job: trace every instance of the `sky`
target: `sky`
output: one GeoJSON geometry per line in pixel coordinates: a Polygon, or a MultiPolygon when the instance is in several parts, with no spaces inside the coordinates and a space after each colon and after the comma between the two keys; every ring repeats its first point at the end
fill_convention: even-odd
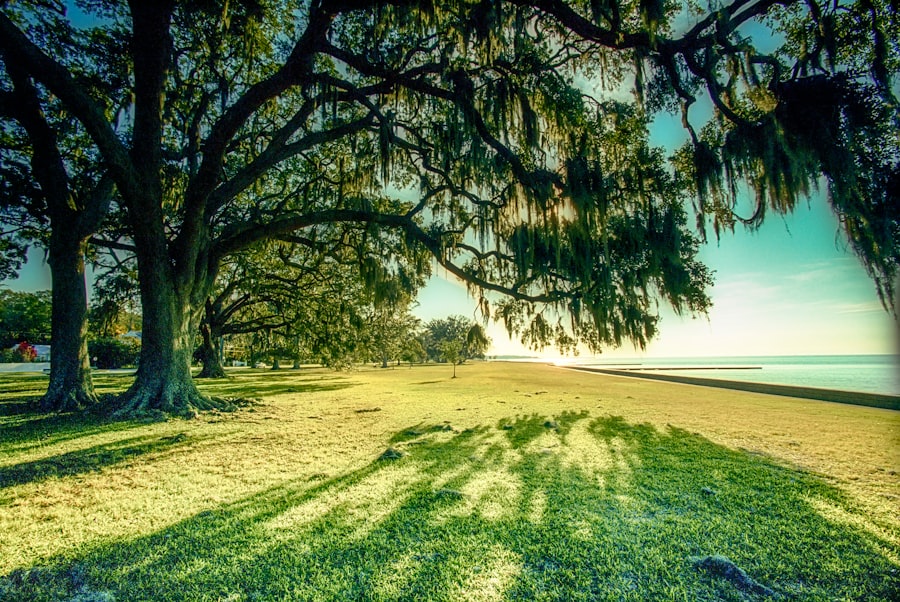
{"type": "MultiPolygon", "coordinates": [[[[710,295],[714,304],[707,318],[680,317],[662,306],[658,337],[643,352],[626,343],[623,348],[604,350],[603,357],[659,357],[846,354],[897,354],[898,325],[880,303],[875,286],[838,231],[838,222],[821,196],[784,218],[770,214],[765,224],[755,233],[737,227],[734,233],[723,233],[718,242],[712,234],[699,256],[717,274],[710,295]]],[[[420,295],[414,313],[425,321],[454,313],[479,319],[475,301],[467,297],[465,285],[437,272],[420,295]]],[[[552,358],[560,355],[550,348],[538,354],[510,340],[502,326],[494,325],[488,330],[493,342],[490,355],[538,355],[552,358]]]]}

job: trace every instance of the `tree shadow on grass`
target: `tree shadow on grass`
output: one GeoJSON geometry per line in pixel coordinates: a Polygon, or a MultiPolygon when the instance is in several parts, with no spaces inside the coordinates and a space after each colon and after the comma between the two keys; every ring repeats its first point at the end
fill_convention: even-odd
{"type": "Polygon", "coordinates": [[[353,472],[324,481],[292,481],[198,515],[156,533],[101,545],[78,558],[16,571],[0,581],[0,599],[54,600],[92,592],[110,592],[116,600],[645,600],[649,599],[750,600],[763,598],[695,568],[693,558],[714,554],[727,556],[759,582],[786,598],[806,600],[890,600],[898,592],[897,546],[851,524],[826,518],[820,511],[819,501],[856,513],[851,503],[819,478],[728,448],[676,428],[664,431],[614,418],[591,419],[582,413],[552,417],[529,416],[504,425],[447,432],[442,425],[414,425],[400,431],[393,441],[408,453],[398,460],[376,460],[353,472]],[[567,426],[563,429],[543,426],[548,421],[567,426]]]}
{"type": "Polygon", "coordinates": [[[311,375],[300,372],[286,372],[256,374],[254,373],[242,374],[225,379],[207,380],[196,380],[199,389],[205,394],[220,397],[262,397],[281,394],[334,391],[348,388],[353,385],[347,378],[335,375],[311,375]]]}
{"type": "Polygon", "coordinates": [[[47,375],[35,375],[9,374],[0,376],[0,445],[11,451],[23,451],[104,432],[127,430],[139,426],[142,422],[113,420],[108,414],[115,406],[116,394],[126,389],[133,379],[133,375],[117,374],[93,375],[94,387],[100,401],[97,405],[80,412],[46,413],[40,411],[38,405],[41,397],[46,390],[48,379],[47,375]]]}
{"type": "MultiPolygon", "coordinates": [[[[134,378],[131,374],[105,374],[94,377],[95,387],[101,403],[82,412],[45,413],[38,411],[38,403],[47,385],[47,375],[31,375],[0,378],[0,445],[11,451],[23,452],[32,449],[100,433],[129,430],[155,420],[152,416],[146,420],[119,420],[110,415],[118,407],[116,394],[125,390],[134,378]]],[[[339,390],[353,386],[349,380],[337,375],[305,374],[285,372],[277,375],[252,373],[215,381],[198,381],[198,388],[206,395],[237,398],[263,397],[281,394],[299,394],[339,390]]]]}
{"type": "Polygon", "coordinates": [[[0,467],[0,489],[46,480],[47,478],[73,476],[102,470],[103,468],[126,462],[137,457],[150,455],[159,456],[165,453],[173,453],[180,447],[197,443],[199,438],[181,434],[170,436],[146,436],[134,437],[99,445],[38,460],[4,467],[0,467]]]}
{"type": "Polygon", "coordinates": [[[550,418],[535,414],[525,417],[517,417],[512,420],[501,420],[497,427],[505,432],[510,444],[514,448],[520,448],[549,433],[564,437],[569,431],[574,423],[587,417],[587,412],[576,413],[567,411],[554,418],[550,418]]]}
{"type": "Polygon", "coordinates": [[[9,373],[0,377],[0,417],[14,416],[31,411],[32,408],[46,389],[49,380],[47,375],[36,373],[9,373]]]}
{"type": "Polygon", "coordinates": [[[103,433],[129,430],[145,424],[145,422],[115,420],[109,416],[109,409],[115,407],[115,397],[111,395],[101,397],[100,406],[79,412],[45,414],[36,410],[36,401],[14,415],[0,415],[0,445],[7,451],[23,452],[50,445],[103,433]]]}

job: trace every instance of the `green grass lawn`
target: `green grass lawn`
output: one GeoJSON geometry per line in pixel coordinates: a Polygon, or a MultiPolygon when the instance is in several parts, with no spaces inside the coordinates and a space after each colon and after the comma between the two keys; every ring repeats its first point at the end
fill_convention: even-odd
{"type": "MultiPolygon", "coordinates": [[[[456,380],[447,365],[338,373],[320,369],[273,372],[239,369],[227,380],[202,384],[210,395],[255,397],[259,401],[232,413],[208,413],[193,421],[113,422],[98,416],[41,416],[31,403],[46,384],[46,376],[0,375],[0,600],[623,600],[900,600],[900,479],[897,475],[899,412],[579,373],[546,366],[478,364],[459,367],[456,380]],[[759,586],[755,589],[700,561],[709,556],[727,557],[759,586]]],[[[122,390],[129,377],[101,374],[96,377],[100,393],[122,390]]]]}

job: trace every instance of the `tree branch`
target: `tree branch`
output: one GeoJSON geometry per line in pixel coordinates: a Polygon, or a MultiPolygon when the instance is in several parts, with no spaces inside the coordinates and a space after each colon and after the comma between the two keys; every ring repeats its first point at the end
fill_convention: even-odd
{"type": "Polygon", "coordinates": [[[237,228],[223,236],[215,245],[215,254],[223,256],[245,248],[260,240],[274,237],[318,224],[350,222],[383,226],[402,230],[425,247],[442,267],[463,280],[479,288],[501,293],[518,300],[536,303],[554,303],[564,300],[568,295],[562,291],[555,291],[534,295],[500,285],[477,276],[456,265],[450,258],[445,247],[439,239],[431,235],[407,216],[358,210],[325,210],[291,217],[264,224],[255,224],[237,228]]]}
{"type": "Polygon", "coordinates": [[[0,11],[0,56],[7,65],[15,63],[37,81],[41,82],[55,95],[60,98],[66,107],[83,125],[98,147],[114,178],[124,194],[136,194],[140,192],[139,178],[126,148],[119,139],[106,117],[103,109],[74,79],[65,67],[38,48],[5,14],[0,11]]]}

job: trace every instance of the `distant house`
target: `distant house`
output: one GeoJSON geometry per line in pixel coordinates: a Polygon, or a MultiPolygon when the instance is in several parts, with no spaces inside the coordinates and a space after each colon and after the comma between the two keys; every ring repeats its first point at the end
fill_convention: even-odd
{"type": "Polygon", "coordinates": [[[138,342],[142,341],[142,331],[136,331],[132,330],[123,334],[118,338],[129,339],[134,339],[138,342]]]}

